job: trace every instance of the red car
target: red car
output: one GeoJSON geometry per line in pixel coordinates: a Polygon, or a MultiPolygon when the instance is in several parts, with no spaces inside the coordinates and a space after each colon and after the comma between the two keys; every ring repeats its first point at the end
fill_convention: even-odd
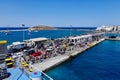
{"type": "Polygon", "coordinates": [[[39,52],[37,52],[30,54],[31,57],[35,57],[41,55],[43,53],[39,52]]]}

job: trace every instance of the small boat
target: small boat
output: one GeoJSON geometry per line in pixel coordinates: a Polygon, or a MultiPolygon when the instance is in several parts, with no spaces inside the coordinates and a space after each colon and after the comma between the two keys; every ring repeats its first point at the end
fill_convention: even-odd
{"type": "Polygon", "coordinates": [[[111,36],[108,38],[117,38],[117,36],[111,36]]]}
{"type": "Polygon", "coordinates": [[[33,31],[36,32],[38,32],[38,30],[33,31]]]}
{"type": "Polygon", "coordinates": [[[32,30],[28,30],[28,32],[32,32],[32,30]]]}
{"type": "Polygon", "coordinates": [[[10,31],[8,30],[4,32],[6,33],[4,34],[9,35],[10,33],[10,31]]]}
{"type": "Polygon", "coordinates": [[[28,35],[31,35],[32,30],[28,30],[28,35]]]}

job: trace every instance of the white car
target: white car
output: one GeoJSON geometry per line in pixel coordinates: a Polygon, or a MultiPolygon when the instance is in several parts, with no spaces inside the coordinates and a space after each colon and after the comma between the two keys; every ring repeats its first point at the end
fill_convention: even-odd
{"type": "Polygon", "coordinates": [[[16,54],[12,55],[13,60],[14,59],[19,57],[17,56],[19,55],[16,54]]]}
{"type": "Polygon", "coordinates": [[[23,56],[23,52],[19,52],[14,54],[17,54],[18,58],[19,57],[23,56]]]}

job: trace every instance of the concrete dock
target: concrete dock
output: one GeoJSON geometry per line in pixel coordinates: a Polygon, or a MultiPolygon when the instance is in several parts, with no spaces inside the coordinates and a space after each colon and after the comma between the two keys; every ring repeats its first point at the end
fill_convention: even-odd
{"type": "Polygon", "coordinates": [[[57,65],[58,65],[67,60],[70,59],[70,58],[75,56],[83,52],[84,51],[85,51],[90,48],[101,42],[105,40],[104,38],[100,39],[99,41],[95,41],[91,43],[92,45],[79,48],[76,49],[62,55],[57,56],[55,57],[49,58],[45,60],[42,62],[33,64],[33,66],[37,68],[42,71],[45,71],[51,69],[51,68],[56,66],[57,65]]]}

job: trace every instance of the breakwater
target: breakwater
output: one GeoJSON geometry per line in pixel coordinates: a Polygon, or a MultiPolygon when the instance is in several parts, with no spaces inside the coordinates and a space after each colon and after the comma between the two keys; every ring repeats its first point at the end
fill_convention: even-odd
{"type": "Polygon", "coordinates": [[[78,48],[73,49],[75,50],[67,51],[66,54],[60,55],[55,57],[49,58],[45,60],[44,61],[44,62],[33,64],[33,66],[38,68],[39,70],[44,71],[51,69],[51,68],[56,66],[64,62],[72,57],[73,57],[83,52],[92,47],[105,40],[105,38],[101,38],[103,39],[99,39],[98,41],[94,41],[90,43],[84,47],[78,48]]]}

